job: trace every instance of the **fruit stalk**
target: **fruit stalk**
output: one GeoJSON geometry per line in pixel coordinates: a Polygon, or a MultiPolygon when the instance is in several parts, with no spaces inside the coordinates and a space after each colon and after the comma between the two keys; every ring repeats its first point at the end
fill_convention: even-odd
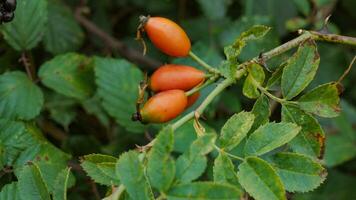
{"type": "Polygon", "coordinates": [[[201,59],[195,54],[191,51],[189,52],[189,56],[203,67],[209,72],[215,74],[221,75],[220,71],[214,68],[210,65],[206,63],[206,62],[201,59]]]}

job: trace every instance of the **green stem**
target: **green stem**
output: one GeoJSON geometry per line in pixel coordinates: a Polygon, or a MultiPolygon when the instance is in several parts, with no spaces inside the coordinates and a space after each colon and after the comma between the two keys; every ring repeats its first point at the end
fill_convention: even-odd
{"type": "Polygon", "coordinates": [[[244,161],[244,158],[240,157],[224,151],[224,150],[215,145],[214,146],[214,147],[217,151],[222,152],[229,156],[229,157],[233,158],[237,160],[244,161]]]}
{"type": "Polygon", "coordinates": [[[261,60],[265,61],[273,57],[281,54],[293,48],[298,46],[303,42],[311,38],[312,38],[312,34],[308,33],[310,32],[306,32],[296,38],[293,39],[271,50],[265,53],[261,54],[261,56],[259,57],[255,57],[254,60],[258,60],[263,59],[261,60]]]}
{"type": "Polygon", "coordinates": [[[178,120],[172,125],[172,129],[175,130],[191,119],[194,117],[194,111],[193,111],[189,113],[184,116],[178,120]]]}
{"type": "Polygon", "coordinates": [[[334,43],[344,44],[354,46],[356,46],[356,38],[352,37],[339,35],[335,34],[325,34],[314,31],[302,31],[305,32],[309,32],[312,36],[313,39],[320,41],[324,41],[334,43]]]}
{"type": "Polygon", "coordinates": [[[212,83],[218,78],[218,76],[214,76],[212,77],[204,83],[195,87],[194,88],[190,90],[185,93],[188,97],[189,96],[197,92],[198,91],[199,91],[212,83]]]}
{"type": "Polygon", "coordinates": [[[260,85],[257,81],[252,78],[252,80],[251,78],[253,84],[263,93],[270,98],[277,102],[281,104],[297,104],[296,102],[292,101],[287,101],[289,100],[279,98],[272,94],[265,88],[260,85]]]}
{"type": "Polygon", "coordinates": [[[227,87],[233,83],[235,81],[232,79],[225,79],[225,80],[218,84],[218,85],[206,98],[202,103],[196,110],[189,113],[183,117],[181,118],[172,125],[173,130],[175,130],[181,126],[186,122],[193,118],[196,114],[201,115],[207,106],[211,103],[213,99],[227,87]]]}
{"type": "Polygon", "coordinates": [[[206,98],[198,108],[196,109],[195,114],[196,115],[201,115],[205,109],[212,101],[215,97],[219,94],[227,87],[231,85],[234,81],[233,79],[226,79],[219,83],[218,85],[206,98]]]}
{"type": "Polygon", "coordinates": [[[268,90],[261,86],[260,87],[260,83],[259,85],[258,83],[254,85],[263,93],[267,96],[274,100],[275,101],[281,103],[281,104],[287,102],[287,100],[279,98],[270,93],[268,90]]]}
{"type": "Polygon", "coordinates": [[[189,52],[189,56],[203,67],[209,72],[215,74],[220,74],[219,70],[218,70],[214,68],[210,65],[206,63],[206,62],[201,59],[191,51],[189,52]]]}

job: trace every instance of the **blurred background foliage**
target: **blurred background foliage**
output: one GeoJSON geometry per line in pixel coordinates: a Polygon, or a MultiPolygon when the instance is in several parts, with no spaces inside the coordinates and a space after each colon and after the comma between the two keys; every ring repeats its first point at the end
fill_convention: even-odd
{"type": "MultiPolygon", "coordinates": [[[[251,26],[257,24],[269,25],[273,28],[263,40],[250,42],[239,57],[240,62],[256,56],[297,36],[297,29],[319,30],[356,37],[356,0],[350,0],[100,0],[87,0],[88,8],[86,17],[104,31],[130,47],[142,52],[142,46],[135,39],[139,15],[163,16],[176,21],[184,27],[192,41],[194,52],[214,66],[218,66],[223,59],[223,47],[231,42],[242,32],[251,26]],[[327,27],[323,29],[324,19],[331,14],[327,27]]],[[[135,148],[135,144],[142,145],[147,143],[157,131],[159,127],[153,126],[145,130],[141,129],[138,134],[119,126],[104,110],[97,95],[80,102],[76,99],[62,96],[47,89],[45,93],[45,108],[37,122],[52,143],[72,156],[73,167],[80,156],[91,153],[103,153],[117,156],[125,150],[135,148]]],[[[356,88],[356,70],[352,70],[344,81],[344,92],[342,96],[342,114],[334,119],[320,119],[327,135],[324,162],[329,169],[329,174],[325,183],[315,191],[303,194],[291,195],[291,199],[324,199],[356,199],[356,88]]],[[[31,51],[36,63],[42,63],[57,54],[75,51],[88,55],[121,57],[122,53],[114,51],[98,37],[91,33],[76,20],[74,11],[84,1],[74,0],[49,0],[49,27],[44,36],[43,44],[31,51]]],[[[317,75],[310,88],[339,78],[356,52],[351,47],[332,44],[318,43],[321,62],[317,75]]],[[[225,121],[234,113],[252,108],[254,102],[242,96],[240,83],[222,93],[206,111],[205,122],[211,129],[219,130],[225,121]]],[[[18,63],[19,53],[9,47],[7,43],[1,40],[0,47],[0,73],[22,67],[18,63]]],[[[87,184],[76,184],[69,192],[69,199],[79,200],[86,199],[90,196],[95,200],[95,195],[89,195],[94,191],[92,184],[84,174],[74,171],[78,183],[89,183],[87,184]]],[[[176,134],[175,152],[181,152],[187,148],[194,138],[192,126],[184,126],[176,134]]],[[[148,42],[148,57],[163,63],[173,62],[197,66],[191,59],[173,59],[159,52],[148,42]]],[[[267,63],[268,69],[273,71],[288,55],[283,55],[273,59],[267,63]]],[[[276,104],[270,120],[280,121],[280,106],[276,104]]],[[[142,71],[152,72],[152,67],[138,65],[142,71]]],[[[203,90],[200,102],[212,87],[203,90]]],[[[105,189],[98,185],[98,192],[105,195],[105,189]]],[[[1,177],[1,184],[6,184],[6,177],[1,177]]]]}

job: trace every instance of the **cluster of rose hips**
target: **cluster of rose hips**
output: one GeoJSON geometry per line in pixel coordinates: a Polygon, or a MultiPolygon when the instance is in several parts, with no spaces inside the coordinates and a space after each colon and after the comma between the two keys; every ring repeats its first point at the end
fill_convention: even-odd
{"type": "Polygon", "coordinates": [[[16,0],[0,0],[0,24],[4,22],[9,22],[13,20],[14,16],[14,12],[16,8],[16,0]]]}
{"type": "MultiPolygon", "coordinates": [[[[202,71],[190,66],[171,64],[167,64],[160,67],[153,73],[148,82],[148,88],[156,94],[149,98],[142,108],[137,107],[137,112],[133,116],[133,120],[138,120],[144,123],[163,123],[174,119],[195,102],[199,97],[199,91],[188,95],[186,92],[202,84],[205,80],[206,74],[202,71]]],[[[168,19],[161,17],[142,17],[139,32],[144,31],[155,46],[164,53],[170,56],[177,57],[184,57],[189,54],[191,47],[190,39],[182,28],[174,22],[168,19]]]]}

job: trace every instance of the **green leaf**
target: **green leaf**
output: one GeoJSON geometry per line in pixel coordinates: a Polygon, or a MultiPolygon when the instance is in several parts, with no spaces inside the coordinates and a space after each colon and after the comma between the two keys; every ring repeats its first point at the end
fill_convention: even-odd
{"type": "Polygon", "coordinates": [[[147,168],[147,174],[151,185],[160,191],[166,191],[170,186],[174,179],[175,173],[175,163],[170,154],[173,150],[174,140],[173,130],[171,126],[168,126],[162,129],[156,138],[155,143],[150,152],[148,157],[147,168]]]}
{"type": "Polygon", "coordinates": [[[342,164],[355,158],[356,154],[354,150],[356,147],[356,130],[352,127],[356,120],[356,111],[355,107],[348,103],[342,100],[341,104],[343,109],[341,114],[337,117],[333,119],[328,119],[326,122],[327,125],[332,125],[331,127],[327,126],[327,136],[325,148],[325,156],[324,158],[326,166],[330,167],[334,167],[338,165],[342,164]]]}
{"type": "Polygon", "coordinates": [[[320,61],[320,57],[317,51],[316,45],[313,40],[309,40],[300,45],[300,46],[295,54],[291,57],[289,59],[286,66],[284,67],[281,81],[282,91],[283,96],[288,100],[296,96],[306,88],[313,79],[316,73],[320,61]]]}
{"type": "Polygon", "coordinates": [[[215,134],[205,134],[194,141],[191,145],[189,150],[180,156],[178,158],[176,162],[176,179],[182,183],[187,183],[192,181],[196,179],[202,175],[205,170],[207,163],[207,158],[204,156],[213,150],[213,146],[215,142],[216,136],[215,134]]]}
{"type": "MultiPolygon", "coordinates": [[[[225,60],[221,62],[219,66],[219,70],[226,79],[234,79],[236,76],[238,64],[235,58],[231,60],[225,60]]],[[[224,52],[227,54],[228,54],[228,52],[224,52]]],[[[230,49],[225,49],[228,50],[230,49]]]]}
{"type": "Polygon", "coordinates": [[[46,185],[43,179],[41,172],[39,168],[36,164],[32,163],[33,164],[26,165],[22,168],[18,176],[18,188],[21,199],[32,200],[51,200],[51,198],[46,185]]]}
{"type": "MultiPolygon", "coordinates": [[[[24,165],[29,162],[32,162],[38,164],[42,171],[41,165],[44,164],[50,164],[62,166],[63,168],[67,165],[67,161],[71,158],[71,155],[65,153],[61,150],[56,147],[52,144],[47,142],[43,142],[35,145],[31,146],[21,153],[16,160],[15,164],[13,165],[16,167],[20,167],[24,165]]],[[[44,174],[44,178],[45,176],[48,174],[44,174]]],[[[52,167],[59,168],[55,166],[54,166],[52,167]]],[[[61,169],[57,170],[60,171],[61,169]]]]}
{"type": "Polygon", "coordinates": [[[251,64],[248,68],[248,75],[244,83],[243,88],[243,93],[246,97],[254,99],[254,98],[258,98],[260,95],[260,93],[256,85],[257,84],[261,86],[262,86],[263,83],[265,78],[265,74],[262,66],[261,66],[257,64],[251,64]]]}
{"type": "Polygon", "coordinates": [[[45,93],[45,102],[44,107],[49,111],[51,119],[52,119],[56,122],[64,127],[64,129],[68,131],[69,126],[74,120],[77,114],[76,112],[77,100],[72,98],[69,98],[63,95],[53,92],[49,92],[51,93],[45,93]]]}
{"type": "Polygon", "coordinates": [[[207,182],[195,182],[186,184],[178,185],[172,188],[167,194],[168,200],[223,200],[235,200],[240,199],[241,195],[242,195],[240,191],[233,186],[219,183],[207,182]]]}
{"type": "Polygon", "coordinates": [[[239,184],[236,172],[234,165],[231,160],[225,153],[221,152],[220,152],[218,156],[215,160],[214,163],[213,172],[214,178],[214,182],[221,183],[227,183],[235,186],[239,186],[239,184]]]}
{"type": "Polygon", "coordinates": [[[116,119],[117,123],[123,126],[128,130],[134,132],[142,132],[144,126],[137,122],[133,122],[131,119],[131,115],[136,112],[135,103],[137,99],[138,91],[138,84],[143,78],[142,72],[136,67],[132,64],[122,59],[117,59],[103,58],[95,57],[95,65],[96,82],[98,86],[98,95],[102,98],[103,102],[102,103],[104,108],[110,115],[116,119]]]}
{"type": "Polygon", "coordinates": [[[46,50],[54,54],[58,54],[77,50],[81,45],[84,39],[84,34],[81,28],[75,19],[70,8],[65,5],[60,1],[56,0],[49,0],[48,9],[48,22],[44,37],[44,43],[46,50]]]}
{"type": "Polygon", "coordinates": [[[210,0],[199,0],[196,2],[198,2],[205,16],[209,19],[213,20],[220,19],[224,18],[224,17],[226,14],[228,7],[232,2],[231,0],[224,0],[220,1],[210,0]]]}
{"type": "MultiPolygon", "coordinates": [[[[185,123],[174,131],[175,132],[174,139],[174,151],[181,153],[182,153],[189,150],[190,145],[197,139],[197,135],[195,131],[193,126],[194,120],[191,120],[185,123]]],[[[207,127],[205,126],[204,126],[205,128],[207,127]]]]}
{"type": "Polygon", "coordinates": [[[40,88],[32,82],[28,78],[23,72],[15,71],[0,75],[0,116],[4,118],[17,119],[22,119],[27,120],[32,119],[37,116],[40,112],[42,108],[43,104],[43,94],[40,88]]]}
{"type": "Polygon", "coordinates": [[[253,26],[247,30],[241,33],[241,35],[236,39],[235,40],[233,44],[224,48],[224,51],[227,58],[227,60],[233,60],[237,58],[241,52],[241,51],[248,41],[252,40],[256,40],[261,38],[265,36],[269,31],[272,28],[262,25],[255,25],[253,26]]]}
{"type": "Polygon", "coordinates": [[[308,114],[296,107],[291,105],[282,105],[282,121],[287,122],[291,122],[296,124],[302,127],[300,132],[293,140],[288,143],[294,151],[300,153],[309,155],[315,157],[322,157],[323,152],[325,135],[323,130],[316,119],[312,115],[308,114]]]}
{"type": "Polygon", "coordinates": [[[254,121],[254,115],[248,112],[243,111],[239,113],[232,116],[224,125],[221,130],[221,134],[219,138],[218,143],[220,147],[229,151],[239,144],[241,140],[245,138],[252,125],[254,121]]]}
{"type": "Polygon", "coordinates": [[[193,157],[188,154],[184,154],[179,157],[178,158],[176,162],[176,173],[175,175],[177,180],[182,183],[188,183],[200,177],[204,172],[207,166],[207,158],[204,156],[197,156],[193,157]]]}
{"type": "Polygon", "coordinates": [[[9,184],[7,184],[2,187],[0,194],[0,199],[3,200],[21,200],[19,195],[18,186],[18,182],[13,182],[9,184]]]}
{"type": "Polygon", "coordinates": [[[55,181],[55,185],[56,185],[55,189],[53,192],[53,200],[67,200],[67,189],[73,186],[74,185],[74,181],[71,178],[70,168],[67,168],[58,174],[58,175],[55,181]]]}
{"type": "Polygon", "coordinates": [[[115,169],[115,165],[117,161],[118,160],[114,157],[106,155],[96,154],[91,154],[83,157],[83,159],[81,165],[86,173],[90,177],[96,182],[100,184],[107,185],[107,186],[118,185],[120,184],[120,182],[116,175],[115,169]]]}
{"type": "Polygon", "coordinates": [[[44,181],[48,189],[48,191],[52,193],[56,189],[55,180],[56,178],[61,171],[66,168],[68,159],[69,160],[70,156],[54,146],[52,144],[43,142],[28,148],[19,155],[14,165],[15,170],[15,174],[20,174],[22,166],[29,162],[36,164],[40,170],[42,174],[43,181],[44,181]]]}
{"type": "Polygon", "coordinates": [[[47,1],[45,0],[28,1],[24,0],[17,1],[17,5],[14,16],[16,16],[13,21],[4,25],[2,31],[5,39],[15,50],[20,51],[29,50],[37,46],[41,39],[46,29],[47,17],[47,1]]]}
{"type": "Polygon", "coordinates": [[[272,122],[261,126],[250,135],[245,146],[245,155],[261,155],[266,153],[287,143],[291,140],[298,134],[301,129],[302,128],[293,123],[283,123],[285,122],[278,123],[272,122]]]}
{"type": "Polygon", "coordinates": [[[285,62],[283,63],[273,72],[271,76],[268,80],[266,85],[266,89],[271,89],[281,83],[281,79],[284,67],[285,67],[287,63],[285,62]]]}
{"type": "Polygon", "coordinates": [[[311,158],[300,154],[285,152],[279,153],[274,155],[272,159],[274,165],[273,165],[276,169],[287,191],[294,192],[307,192],[312,190],[316,188],[325,180],[326,176],[326,171],[320,164],[316,162],[311,158]]]}
{"type": "Polygon", "coordinates": [[[252,113],[255,117],[255,119],[250,131],[254,131],[255,130],[260,126],[265,124],[269,122],[269,117],[271,112],[270,110],[269,99],[263,94],[261,94],[259,98],[256,101],[251,111],[252,113]]]}
{"type": "Polygon", "coordinates": [[[254,199],[259,200],[267,199],[270,200],[287,200],[284,187],[282,182],[278,176],[275,170],[265,161],[257,157],[247,157],[243,163],[239,165],[239,169],[238,176],[240,183],[242,186],[254,199]]]}
{"type": "Polygon", "coordinates": [[[48,61],[43,64],[40,68],[39,72],[39,76],[43,84],[57,92],[66,96],[74,98],[79,100],[83,100],[89,97],[93,94],[94,90],[94,75],[93,70],[92,59],[86,57],[82,55],[74,53],[69,53],[65,54],[59,55],[48,61]]]}
{"type": "Polygon", "coordinates": [[[89,114],[92,115],[96,116],[103,126],[104,125],[105,127],[109,127],[110,123],[110,118],[106,112],[105,111],[101,103],[101,100],[97,94],[96,93],[93,97],[82,102],[81,101],[84,110],[89,114]]]}
{"type": "Polygon", "coordinates": [[[116,165],[116,172],[123,185],[125,186],[131,198],[137,200],[148,200],[146,199],[153,200],[154,198],[152,192],[144,172],[144,168],[142,164],[139,159],[139,154],[133,151],[128,151],[130,152],[123,153],[120,157],[116,165]]]}
{"type": "MultiPolygon", "coordinates": [[[[56,163],[51,163],[50,161],[42,160],[35,160],[34,164],[38,165],[39,168],[42,174],[42,177],[47,187],[49,192],[52,193],[56,190],[57,186],[55,181],[58,176],[66,167],[66,163],[61,163],[61,161],[60,160],[58,164],[56,163]]],[[[16,174],[18,170],[15,170],[16,174]]]]}
{"type": "Polygon", "coordinates": [[[340,99],[339,98],[339,92],[337,83],[331,82],[333,83],[329,83],[322,85],[318,86],[318,87],[310,91],[298,99],[298,103],[300,106],[300,108],[306,111],[322,117],[335,117],[339,115],[341,108],[340,110],[339,103],[340,99]]]}
{"type": "Polygon", "coordinates": [[[28,148],[37,144],[44,139],[43,138],[30,130],[25,123],[21,122],[12,121],[7,119],[0,119],[0,143],[3,148],[4,164],[12,166],[16,160],[19,156],[21,152],[28,148]]]}
{"type": "MultiPolygon", "coordinates": [[[[236,39],[240,35],[245,31],[246,31],[251,27],[257,24],[265,25],[270,26],[275,26],[274,21],[271,20],[271,18],[266,16],[261,16],[255,15],[251,16],[243,16],[226,27],[224,29],[219,36],[219,41],[220,39],[221,46],[226,46],[232,44],[236,39]]],[[[265,36],[263,39],[250,41],[248,42],[241,53],[238,57],[239,60],[245,60],[243,61],[249,60],[259,55],[260,52],[264,52],[275,47],[280,43],[278,34],[275,29],[271,29],[265,36]]]]}

